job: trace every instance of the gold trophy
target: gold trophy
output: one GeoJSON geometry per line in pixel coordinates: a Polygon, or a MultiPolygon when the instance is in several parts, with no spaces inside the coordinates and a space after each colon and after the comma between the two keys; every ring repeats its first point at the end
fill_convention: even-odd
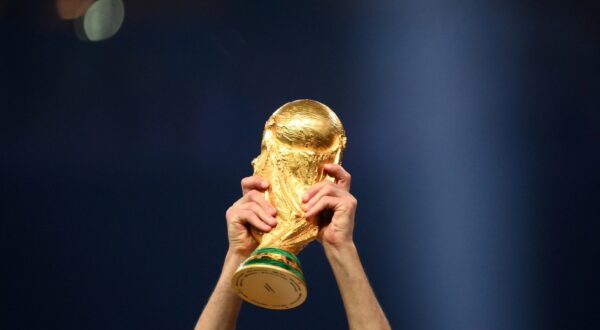
{"type": "Polygon", "coordinates": [[[252,161],[254,173],[266,179],[270,185],[264,196],[277,210],[277,226],[267,233],[260,232],[253,228],[251,232],[259,245],[249,258],[243,262],[233,276],[232,284],[239,296],[252,304],[269,309],[288,309],[298,306],[304,302],[307,296],[307,289],[301,265],[296,255],[309,243],[316,239],[319,229],[318,223],[307,220],[302,209],[302,195],[314,184],[324,179],[335,180],[324,173],[322,164],[331,163],[340,163],[346,143],[345,131],[340,121],[334,112],[324,104],[311,100],[298,100],[285,104],[273,113],[265,124],[260,155],[252,161]]]}

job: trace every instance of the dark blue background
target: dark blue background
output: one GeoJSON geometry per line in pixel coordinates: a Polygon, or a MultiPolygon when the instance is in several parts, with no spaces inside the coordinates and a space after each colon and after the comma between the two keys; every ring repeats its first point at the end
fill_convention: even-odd
{"type": "MultiPolygon", "coordinates": [[[[0,247],[3,255],[1,328],[6,329],[192,329],[218,277],[227,246],[224,212],[240,195],[239,179],[251,174],[250,162],[259,152],[262,127],[270,114],[285,102],[301,98],[313,98],[332,106],[344,123],[349,140],[344,165],[353,175],[353,192],[359,200],[355,238],[369,277],[394,329],[597,329],[600,323],[598,308],[598,219],[600,121],[600,7],[597,3],[494,1],[484,4],[466,0],[385,2],[297,1],[125,1],[125,23],[115,37],[98,43],[78,41],[71,22],[58,19],[54,3],[13,1],[0,2],[0,247]]],[[[332,274],[318,243],[313,243],[300,254],[309,287],[309,298],[303,306],[289,311],[270,311],[244,305],[238,325],[240,329],[347,329],[343,308],[332,274]]]]}

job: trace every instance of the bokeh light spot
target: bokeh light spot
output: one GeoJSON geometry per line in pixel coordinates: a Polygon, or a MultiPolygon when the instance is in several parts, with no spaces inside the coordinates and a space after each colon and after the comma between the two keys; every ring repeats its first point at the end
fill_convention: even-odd
{"type": "Polygon", "coordinates": [[[122,0],[98,0],[91,5],[82,19],[76,25],[76,31],[79,37],[84,40],[95,41],[100,41],[110,38],[118,32],[124,20],[124,8],[122,0]]]}

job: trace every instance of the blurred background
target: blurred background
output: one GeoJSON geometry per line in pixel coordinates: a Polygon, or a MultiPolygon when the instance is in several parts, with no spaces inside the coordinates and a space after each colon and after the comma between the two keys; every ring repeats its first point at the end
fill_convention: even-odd
{"type": "MultiPolygon", "coordinates": [[[[343,165],[353,174],[353,192],[359,201],[355,240],[374,289],[394,329],[600,329],[599,277],[600,221],[600,2],[425,0],[385,1],[317,1],[1,0],[0,7],[0,245],[2,259],[0,329],[192,329],[217,280],[227,246],[224,212],[240,195],[239,179],[252,173],[250,161],[259,153],[263,123],[282,103],[301,98],[317,99],[334,109],[346,127],[349,142],[343,165]]],[[[277,312],[244,305],[238,329],[339,329],[348,328],[338,290],[319,243],[313,243],[300,254],[309,287],[309,299],[298,309],[277,312]]]]}

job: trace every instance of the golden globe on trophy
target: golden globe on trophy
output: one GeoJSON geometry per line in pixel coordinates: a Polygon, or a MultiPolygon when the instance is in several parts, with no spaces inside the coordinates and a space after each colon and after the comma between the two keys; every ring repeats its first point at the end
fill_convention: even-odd
{"type": "Polygon", "coordinates": [[[252,228],[252,234],[259,244],[255,251],[240,266],[233,276],[232,284],[239,296],[252,304],[269,309],[289,309],[298,306],[304,302],[307,296],[307,288],[300,262],[297,255],[307,244],[316,239],[319,229],[318,224],[305,218],[302,208],[302,195],[314,184],[325,179],[334,180],[323,172],[323,164],[340,162],[346,143],[345,131],[339,119],[331,109],[320,102],[305,99],[286,103],[273,113],[265,124],[260,155],[252,161],[254,173],[266,179],[270,185],[264,196],[277,210],[277,226],[266,234],[252,228]]]}

